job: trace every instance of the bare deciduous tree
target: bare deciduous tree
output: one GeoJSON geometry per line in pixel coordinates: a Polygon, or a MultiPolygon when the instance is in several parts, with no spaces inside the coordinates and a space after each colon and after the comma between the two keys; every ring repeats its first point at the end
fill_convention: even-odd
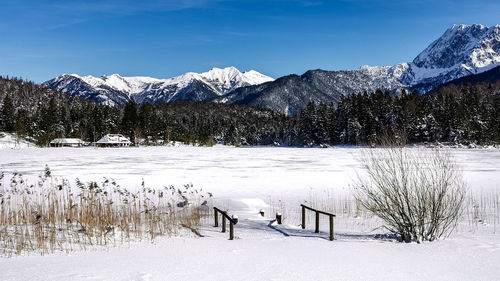
{"type": "Polygon", "coordinates": [[[394,147],[364,150],[361,159],[365,174],[359,175],[355,185],[357,189],[357,199],[363,207],[383,220],[387,229],[392,232],[401,236],[402,241],[409,242],[413,240],[419,242],[424,241],[431,241],[448,234],[454,229],[460,216],[465,195],[466,189],[460,173],[457,169],[450,154],[446,150],[435,149],[394,147]]]}

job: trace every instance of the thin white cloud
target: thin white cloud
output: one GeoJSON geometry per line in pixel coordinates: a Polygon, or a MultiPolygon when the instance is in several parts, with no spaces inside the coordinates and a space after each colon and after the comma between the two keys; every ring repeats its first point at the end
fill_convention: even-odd
{"type": "Polygon", "coordinates": [[[220,2],[220,0],[186,0],[182,1],[174,0],[147,0],[143,1],[131,0],[77,0],[75,1],[61,1],[53,2],[49,5],[54,9],[65,12],[71,12],[71,11],[87,13],[93,13],[126,14],[144,11],[173,11],[204,6],[216,2],[220,2]]]}
{"type": "Polygon", "coordinates": [[[32,22],[37,22],[36,30],[51,30],[63,28],[85,22],[94,20],[98,18],[105,17],[126,16],[141,12],[162,12],[177,11],[186,9],[207,7],[214,3],[226,1],[228,0],[122,0],[40,0],[36,1],[24,0],[17,0],[16,4],[9,7],[16,13],[22,13],[25,20],[32,19],[32,22]]]}
{"type": "Polygon", "coordinates": [[[67,27],[77,24],[82,23],[88,21],[88,19],[86,19],[80,18],[82,19],[77,18],[75,19],[71,19],[67,21],[53,24],[41,27],[40,30],[52,30],[67,27]]]}

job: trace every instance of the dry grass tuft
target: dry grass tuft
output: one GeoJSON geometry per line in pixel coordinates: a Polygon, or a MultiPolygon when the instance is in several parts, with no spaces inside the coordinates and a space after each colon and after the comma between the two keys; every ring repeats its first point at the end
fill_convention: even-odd
{"type": "Polygon", "coordinates": [[[0,174],[0,255],[7,256],[32,252],[43,254],[58,251],[86,250],[88,247],[114,245],[131,241],[152,240],[159,236],[178,234],[183,226],[199,233],[202,218],[208,216],[212,199],[191,185],[185,185],[182,189],[170,186],[159,189],[147,188],[143,182],[139,190],[133,192],[121,187],[113,179],[106,179],[100,184],[95,182],[83,183],[77,179],[75,185],[71,186],[67,180],[52,177],[50,169],[46,167],[45,171],[40,175],[37,184],[30,184],[19,174],[14,174],[7,184],[4,174],[0,174]]]}

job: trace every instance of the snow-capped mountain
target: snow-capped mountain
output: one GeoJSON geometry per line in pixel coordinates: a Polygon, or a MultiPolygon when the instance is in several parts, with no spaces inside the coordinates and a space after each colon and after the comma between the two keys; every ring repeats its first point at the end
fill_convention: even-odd
{"type": "Polygon", "coordinates": [[[421,93],[427,92],[447,82],[461,77],[486,71],[500,65],[500,25],[496,25],[489,28],[478,24],[472,25],[454,25],[450,28],[439,38],[433,42],[411,62],[401,63],[394,66],[364,66],[353,72],[352,79],[344,83],[349,85],[346,93],[352,92],[371,91],[378,89],[391,91],[404,89],[417,90],[421,93]],[[367,75],[367,79],[358,80],[354,75],[367,75]],[[356,84],[352,87],[348,84],[356,84]]]}
{"type": "Polygon", "coordinates": [[[303,107],[311,100],[316,100],[319,91],[329,97],[324,102],[337,102],[341,96],[365,92],[372,92],[378,89],[395,93],[405,89],[409,91],[417,90],[421,93],[426,93],[447,82],[468,75],[481,73],[500,65],[500,25],[489,27],[477,25],[454,25],[449,29],[438,39],[432,43],[411,62],[401,63],[394,66],[363,66],[358,70],[331,71],[317,70],[310,70],[300,76],[303,82],[314,88],[315,96],[310,98],[299,91],[309,87],[295,85],[288,87],[281,84],[277,86],[278,80],[257,86],[246,87],[236,90],[222,98],[214,99],[220,102],[237,102],[248,101],[250,105],[256,105],[290,114],[290,108],[296,109],[303,107]],[[284,104],[283,98],[276,95],[284,95],[290,100],[289,104],[284,104]],[[261,96],[265,97],[269,104],[263,104],[261,96]],[[278,106],[272,101],[280,101],[278,106]],[[295,96],[303,99],[289,98],[295,96]],[[279,87],[280,91],[275,90],[279,87]]]}
{"type": "Polygon", "coordinates": [[[244,86],[255,85],[275,80],[274,79],[253,70],[243,73],[233,67],[228,67],[223,69],[218,68],[214,68],[207,72],[201,73],[190,72],[170,79],[159,79],[148,77],[123,77],[117,74],[109,75],[104,75],[100,77],[88,76],[80,76],[76,74],[65,74],[44,83],[48,87],[82,97],[88,98],[104,104],[115,105],[126,104],[131,98],[139,103],[148,102],[152,103],[165,102],[179,100],[209,100],[224,95],[237,88],[244,86]]]}
{"type": "Polygon", "coordinates": [[[478,24],[472,25],[454,25],[450,28],[439,38],[433,42],[411,62],[398,64],[394,66],[364,66],[350,74],[354,78],[342,83],[353,92],[359,92],[363,89],[372,91],[376,89],[393,91],[404,88],[409,89],[415,89],[422,93],[427,92],[447,82],[467,75],[476,74],[489,70],[500,64],[500,25],[496,25],[489,28],[478,24]],[[363,76],[367,77],[359,79],[355,76],[363,76]]]}
{"type": "Polygon", "coordinates": [[[426,92],[444,83],[467,75],[476,74],[492,69],[500,64],[500,25],[496,25],[489,28],[478,24],[473,25],[455,25],[450,28],[438,39],[432,43],[410,63],[407,64],[407,69],[401,80],[402,83],[413,87],[422,92],[426,92]]]}
{"type": "Polygon", "coordinates": [[[439,38],[433,42],[412,61],[390,66],[363,66],[357,70],[334,71],[310,70],[300,76],[286,76],[278,81],[255,71],[241,72],[232,67],[222,69],[216,68],[204,73],[189,73],[169,79],[158,79],[146,77],[122,77],[116,74],[101,77],[70,75],[63,75],[44,83],[50,88],[95,100],[101,103],[114,104],[123,104],[132,99],[139,103],[146,102],[154,103],[181,100],[199,100],[247,104],[271,109],[290,114],[297,112],[311,100],[316,101],[337,102],[341,96],[364,92],[372,92],[378,89],[397,93],[404,89],[410,91],[417,90],[421,93],[426,93],[445,83],[468,75],[481,73],[500,65],[500,24],[491,27],[475,24],[473,25],[453,25],[439,38]]]}
{"type": "Polygon", "coordinates": [[[500,37],[500,24],[489,28],[482,25],[475,24],[470,26],[466,25],[454,25],[449,29],[437,40],[432,43],[412,61],[416,67],[422,68],[441,69],[449,69],[458,66],[464,66],[476,68],[481,68],[500,61],[500,47],[499,43],[500,37]]]}

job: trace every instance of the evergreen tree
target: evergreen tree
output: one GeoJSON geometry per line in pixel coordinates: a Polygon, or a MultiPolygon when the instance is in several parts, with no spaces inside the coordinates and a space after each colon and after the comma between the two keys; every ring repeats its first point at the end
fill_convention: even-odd
{"type": "Polygon", "coordinates": [[[8,93],[4,98],[3,100],[0,119],[1,120],[1,124],[2,129],[8,132],[12,132],[14,131],[15,123],[16,123],[15,116],[15,109],[12,98],[8,93]]]}
{"type": "Polygon", "coordinates": [[[144,103],[140,105],[138,115],[138,127],[141,128],[141,134],[143,134],[147,142],[148,138],[148,137],[152,137],[154,133],[154,119],[155,121],[153,107],[150,103],[144,103]]]}
{"type": "Polygon", "coordinates": [[[317,144],[317,140],[315,134],[317,130],[316,127],[317,118],[315,102],[309,101],[306,107],[300,114],[300,135],[302,139],[303,144],[308,145],[313,145],[317,144]]]}
{"type": "Polygon", "coordinates": [[[137,104],[132,100],[125,105],[123,112],[123,116],[121,122],[121,128],[124,135],[128,136],[131,140],[133,142],[135,142],[135,130],[138,124],[138,119],[137,104]]]}

